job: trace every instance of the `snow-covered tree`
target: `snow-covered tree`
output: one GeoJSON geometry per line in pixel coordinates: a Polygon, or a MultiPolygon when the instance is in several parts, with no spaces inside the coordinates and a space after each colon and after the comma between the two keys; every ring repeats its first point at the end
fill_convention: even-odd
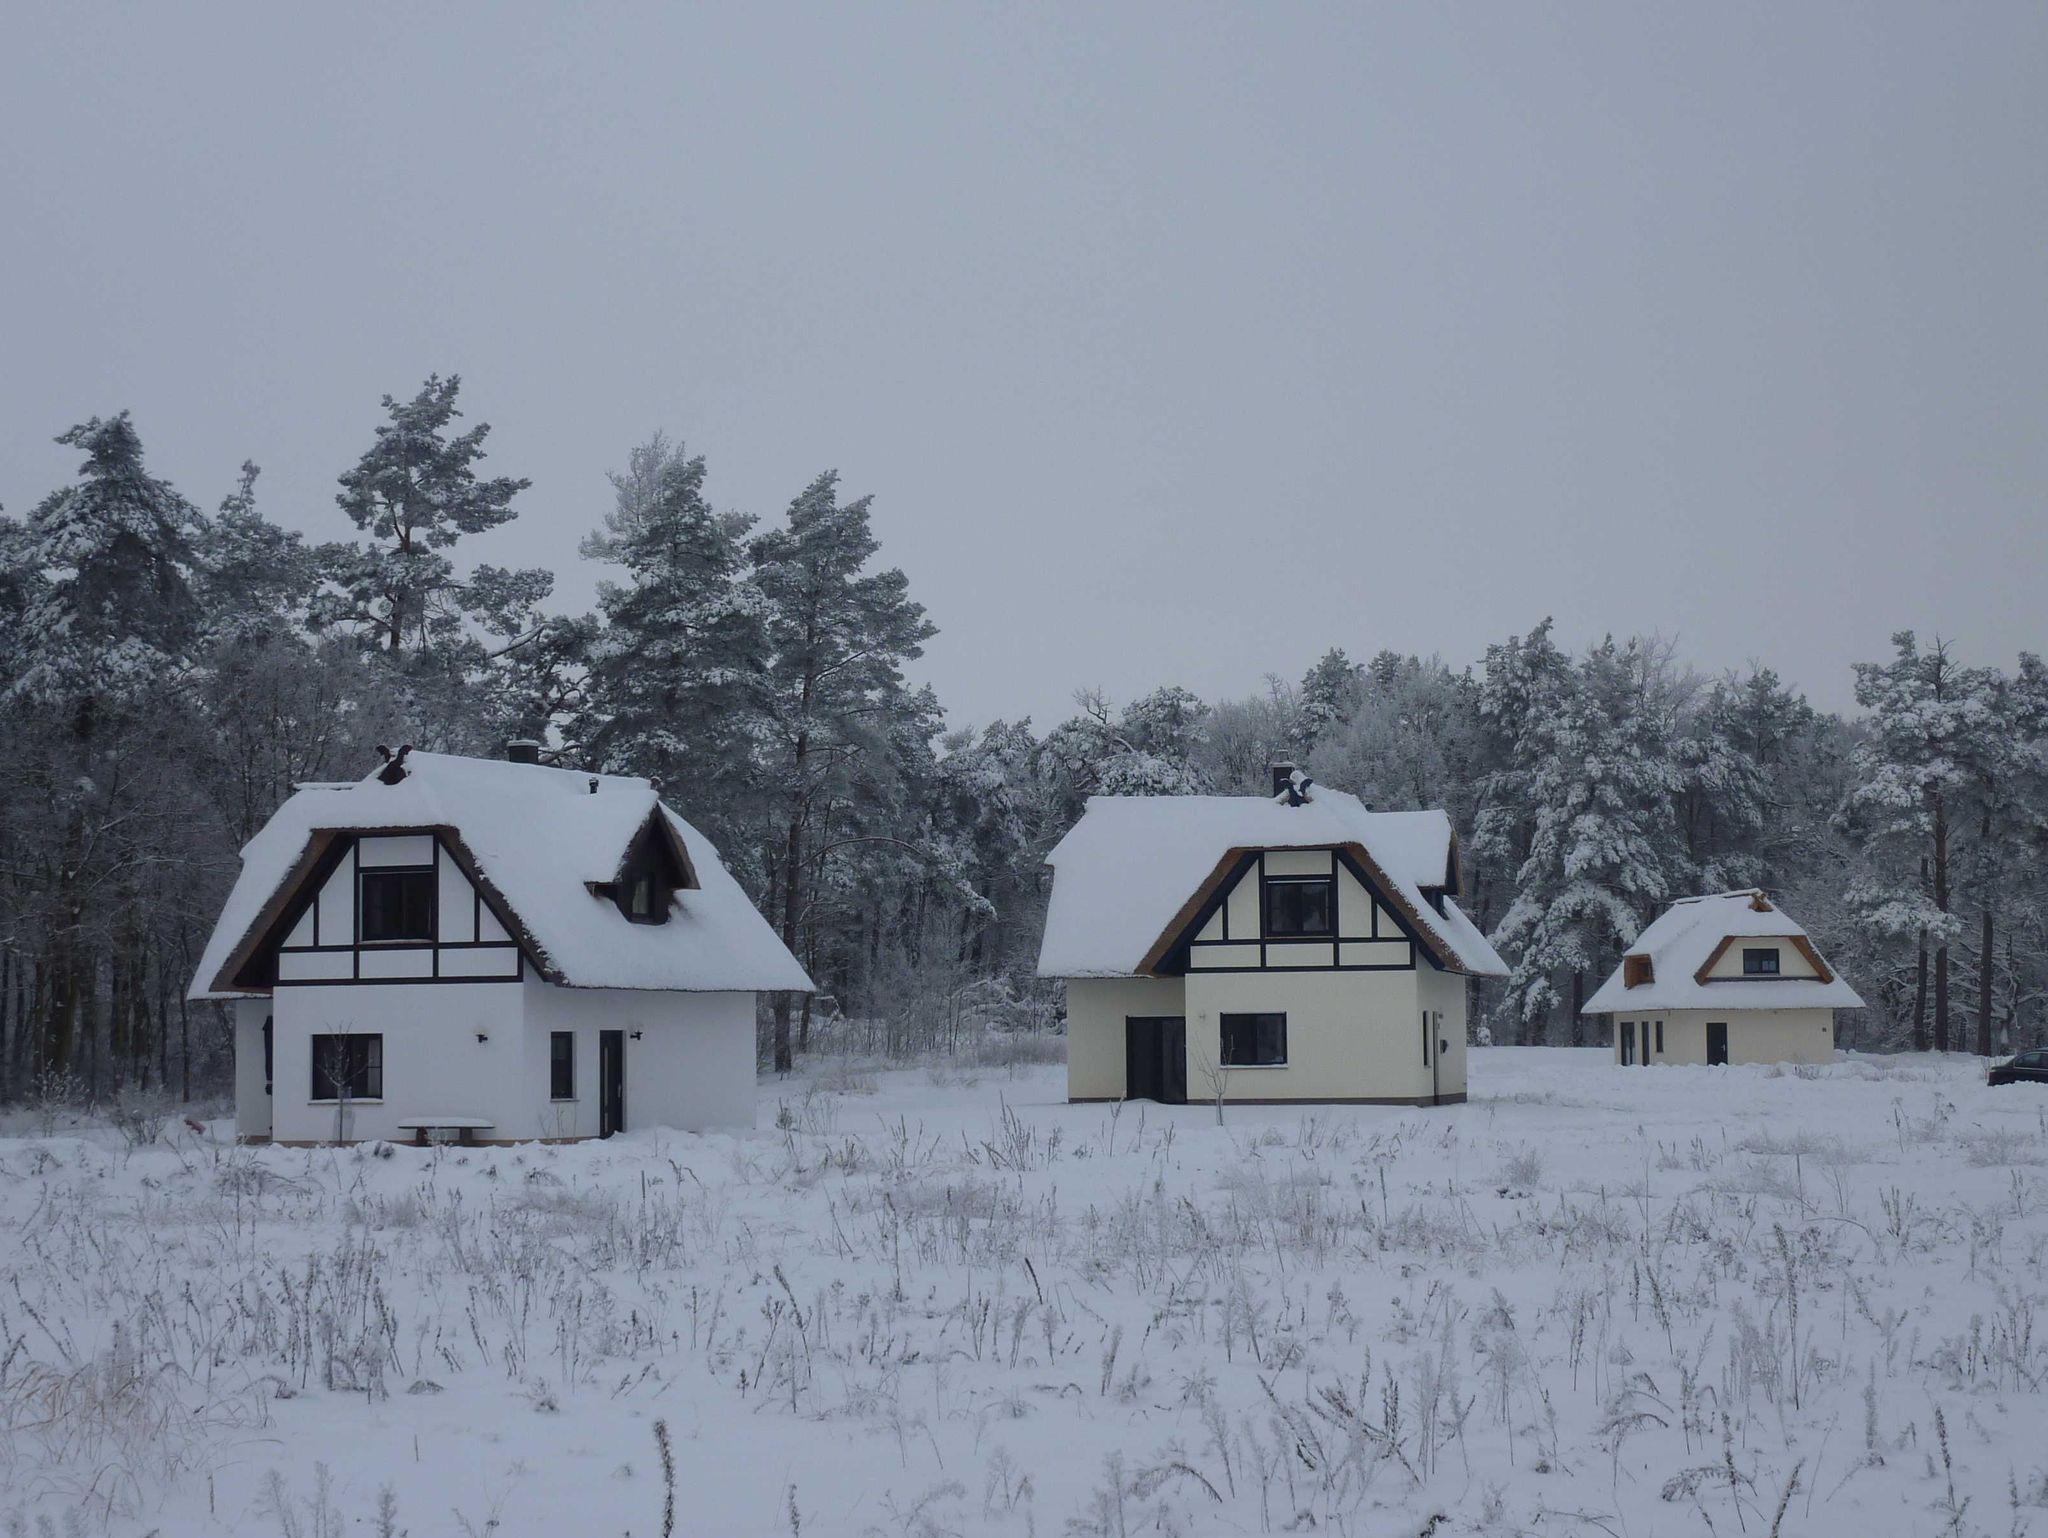
{"type": "MultiPolygon", "coordinates": [[[[790,505],[786,526],[763,531],[749,545],[753,583],[762,600],[768,660],[759,677],[764,716],[762,763],[766,795],[775,808],[765,857],[774,874],[771,902],[785,942],[801,954],[799,933],[807,921],[805,879],[811,868],[814,841],[831,813],[877,795],[895,773],[903,738],[896,729],[913,719],[924,732],[936,725],[928,698],[906,688],[901,669],[936,631],[910,596],[901,569],[867,570],[879,547],[868,522],[871,497],[840,503],[835,471],[819,475],[790,505]]],[[[779,994],[775,1003],[774,1061],[778,1072],[791,1067],[790,998],[779,994]]],[[[889,836],[860,829],[836,835],[843,838],[889,836]]]]}
{"type": "Polygon", "coordinates": [[[1297,751],[1304,755],[1312,753],[1328,731],[1356,713],[1365,695],[1366,668],[1349,660],[1342,648],[1332,648],[1310,668],[1302,681],[1297,697],[1297,751]]]}
{"type": "Polygon", "coordinates": [[[468,619],[502,630],[505,620],[546,598],[553,576],[540,569],[512,572],[485,567],[464,578],[446,553],[463,538],[501,526],[517,515],[511,503],[531,482],[511,477],[481,478],[476,471],[491,427],[481,423],[461,433],[454,430],[461,377],[434,375],[410,401],[384,396],[381,403],[389,420],[376,428],[372,445],[341,479],[337,503],[368,542],[343,548],[331,574],[338,590],[325,601],[321,617],[326,623],[342,625],[393,652],[444,645],[461,637],[468,619]]]}
{"type": "Polygon", "coordinates": [[[1531,1034],[1562,1005],[1568,1005],[1572,1044],[1583,1041],[1581,1014],[1588,971],[1609,966],[1671,891],[1672,862],[1670,804],[1681,774],[1670,758],[1671,714],[1654,687],[1652,659],[1641,642],[1618,645],[1610,638],[1587,654],[1560,693],[1548,692],[1551,676],[1522,669],[1514,683],[1544,678],[1543,709],[1527,711],[1520,735],[1526,750],[1520,784],[1533,813],[1527,854],[1516,874],[1517,895],[1491,936],[1511,959],[1513,972],[1505,990],[1504,1007],[1531,1034]]]}
{"type": "Polygon", "coordinates": [[[1924,996],[1928,952],[1932,953],[1933,1045],[1942,1052],[1951,1048],[1950,947],[1959,930],[1952,903],[1951,847],[1957,798],[1968,788],[1986,757],[1994,724],[1991,674],[1957,664],[1945,640],[1923,651],[1911,630],[1895,633],[1891,662],[1856,664],[1856,701],[1868,712],[1869,738],[1855,754],[1857,778],[1843,809],[1845,821],[1873,856],[1888,856],[1889,879],[1868,881],[1857,897],[1868,927],[1896,935],[1910,928],[1918,935],[1922,997],[1915,1005],[1915,1046],[1924,1048],[1924,996]]]}
{"type": "Polygon", "coordinates": [[[586,757],[605,768],[653,776],[723,844],[732,848],[755,785],[753,759],[762,706],[754,682],[767,654],[766,601],[747,576],[746,537],[755,520],[745,514],[715,511],[705,496],[706,461],[658,435],[633,451],[627,471],[612,476],[616,501],[601,530],[585,541],[584,553],[623,568],[624,580],[600,585],[601,626],[591,640],[588,691],[573,729],[586,757]]]}

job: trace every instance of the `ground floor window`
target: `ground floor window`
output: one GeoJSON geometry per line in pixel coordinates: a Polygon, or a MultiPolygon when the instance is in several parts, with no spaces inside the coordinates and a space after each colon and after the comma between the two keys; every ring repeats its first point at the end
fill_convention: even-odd
{"type": "Polygon", "coordinates": [[[570,1100],[575,1098],[574,1050],[575,1040],[573,1032],[557,1031],[550,1034],[550,1095],[553,1100],[570,1100]]]}
{"type": "Polygon", "coordinates": [[[1283,1066],[1287,1062],[1285,1013],[1225,1014],[1220,1017],[1222,1061],[1224,1067],[1283,1066]]]}
{"type": "Polygon", "coordinates": [[[315,1100],[360,1099],[382,1099],[383,1054],[381,1034],[326,1034],[312,1036],[311,1098],[315,1100]]]}
{"type": "Polygon", "coordinates": [[[1620,1024],[1619,1041],[1621,1065],[1633,1064],[1635,1022],[1623,1020],[1620,1024]]]}
{"type": "Polygon", "coordinates": [[[1664,1022],[1660,1020],[1655,1023],[1655,1050],[1660,1056],[1665,1052],[1664,1035],[1664,1022]]]}

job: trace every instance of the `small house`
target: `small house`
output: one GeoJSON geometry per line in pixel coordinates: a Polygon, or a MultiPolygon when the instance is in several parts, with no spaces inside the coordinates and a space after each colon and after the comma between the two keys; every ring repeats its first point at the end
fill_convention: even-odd
{"type": "Polygon", "coordinates": [[[539,764],[537,744],[514,744],[510,761],[402,751],[360,782],[300,786],[242,851],[241,870],[198,967],[191,997],[227,1002],[234,1021],[236,1125],[242,1139],[298,1143],[449,1136],[488,1142],[602,1137],[630,1127],[750,1127],[754,1111],[756,993],[762,990],[811,991],[811,982],[701,834],[664,805],[648,780],[568,771],[539,764]]]}
{"type": "Polygon", "coordinates": [[[1504,964],[1455,902],[1462,881],[1457,841],[1443,811],[1378,812],[1283,765],[1274,767],[1273,796],[1096,796],[1049,856],[1053,881],[1038,974],[1066,981],[1069,1099],[1444,1104],[1466,1099],[1467,979],[1506,974],[1504,964]]]}
{"type": "Polygon", "coordinates": [[[1823,1063],[1833,1059],[1836,1009],[1862,1007],[1862,999],[1827,963],[1800,925],[1757,888],[1681,899],[1644,929],[1623,955],[1621,964],[1583,1006],[1584,1015],[1612,1017],[1615,1061],[1626,1066],[1660,1064],[1823,1063]]]}

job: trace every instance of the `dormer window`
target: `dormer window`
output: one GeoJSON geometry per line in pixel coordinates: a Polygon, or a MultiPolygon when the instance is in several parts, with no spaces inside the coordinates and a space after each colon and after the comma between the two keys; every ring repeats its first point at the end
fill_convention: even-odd
{"type": "Polygon", "coordinates": [[[1334,933],[1334,884],[1329,877],[1268,877],[1264,884],[1265,910],[1265,932],[1270,936],[1327,936],[1334,933]]]}
{"type": "Polygon", "coordinates": [[[679,856],[677,843],[662,824],[651,819],[635,838],[615,883],[599,888],[615,901],[623,915],[632,923],[658,925],[668,921],[676,892],[694,887],[694,877],[679,856]]]}

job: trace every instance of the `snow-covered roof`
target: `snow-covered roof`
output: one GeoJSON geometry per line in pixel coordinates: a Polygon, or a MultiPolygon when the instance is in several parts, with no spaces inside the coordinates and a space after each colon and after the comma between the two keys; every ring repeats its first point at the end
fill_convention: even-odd
{"type": "Polygon", "coordinates": [[[375,773],[357,783],[300,787],[242,850],[242,868],[193,978],[192,998],[237,997],[222,972],[273,921],[295,873],[303,878],[308,858],[335,835],[443,829],[488,893],[509,910],[510,926],[544,977],[567,986],[686,991],[812,990],[811,981],[720,860],[710,841],[660,802],[649,780],[415,751],[405,758],[405,778],[387,785],[375,773]],[[678,893],[667,923],[635,924],[589,884],[616,881],[629,846],[658,810],[680,842],[698,885],[678,893]]]}
{"type": "Polygon", "coordinates": [[[1385,895],[1449,968],[1477,975],[1506,975],[1507,969],[1484,937],[1447,896],[1439,914],[1421,890],[1444,887],[1452,854],[1452,829],[1443,811],[1373,812],[1349,794],[1314,785],[1301,806],[1254,796],[1090,796],[1082,817],[1047,856],[1055,874],[1038,967],[1040,976],[1068,978],[1141,975],[1146,959],[1197,892],[1236,854],[1246,850],[1351,847],[1384,879],[1385,895]]]}
{"type": "Polygon", "coordinates": [[[1587,1015],[1644,1009],[1712,1008],[1749,1010],[1820,1007],[1859,1008],[1864,1003],[1851,986],[1839,977],[1812,946],[1803,928],[1757,888],[1679,899],[1645,928],[1627,950],[1622,964],[1585,1003],[1582,1012],[1587,1015]],[[1742,939],[1788,939],[1820,970],[1820,977],[1718,978],[1702,981],[1699,975],[1725,950],[1742,939]],[[1652,976],[1633,987],[1625,985],[1631,957],[1647,961],[1652,976]]]}

